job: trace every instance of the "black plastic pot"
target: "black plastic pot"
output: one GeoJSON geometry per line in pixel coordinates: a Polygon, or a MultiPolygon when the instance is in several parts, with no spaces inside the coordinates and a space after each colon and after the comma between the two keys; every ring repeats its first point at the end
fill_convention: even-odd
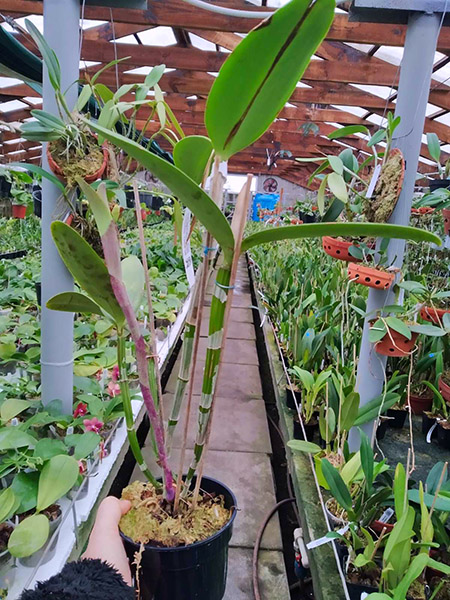
{"type": "Polygon", "coordinates": [[[438,189],[446,188],[450,188],[450,179],[436,179],[438,180],[434,180],[430,181],[430,192],[432,192],[438,189]]]}
{"type": "MultiPolygon", "coordinates": [[[[319,427],[318,423],[313,424],[304,424],[305,431],[306,435],[306,441],[310,441],[310,442],[314,441],[316,431],[318,431],[319,427]]],[[[293,425],[294,439],[301,440],[305,440],[305,437],[303,433],[303,429],[297,419],[294,418],[293,425]]]]}
{"type": "Polygon", "coordinates": [[[442,425],[438,423],[437,428],[437,437],[438,445],[443,448],[446,449],[450,450],[450,429],[446,429],[441,426],[442,425]]]}
{"type": "MultiPolygon", "coordinates": [[[[432,426],[435,424],[436,421],[437,420],[429,416],[424,412],[423,414],[422,412],[422,434],[427,435],[432,426]]],[[[437,426],[433,431],[431,435],[431,440],[436,439],[437,439],[437,428],[438,430],[437,426]]]]}
{"type": "MultiPolygon", "coordinates": [[[[236,510],[234,510],[230,520],[221,530],[206,540],[183,547],[169,548],[162,548],[146,545],[142,557],[139,573],[140,579],[142,600],[222,600],[225,593],[228,561],[228,547],[231,536],[236,510]]],[[[231,490],[221,483],[208,477],[203,477],[201,487],[204,491],[224,496],[226,508],[237,507],[237,501],[231,490]]],[[[139,551],[140,545],[135,543],[125,535],[121,534],[130,563],[134,560],[134,554],[139,551]]]]}
{"type": "Polygon", "coordinates": [[[5,176],[0,176],[0,197],[9,197],[11,191],[12,183],[8,182],[5,176]]]}
{"type": "Polygon", "coordinates": [[[379,424],[376,433],[376,437],[379,441],[385,438],[386,432],[388,428],[388,420],[381,420],[379,424]]]}
{"type": "Polygon", "coordinates": [[[297,400],[298,405],[300,405],[301,399],[301,392],[299,391],[292,391],[290,386],[286,386],[286,405],[289,409],[293,410],[297,410],[295,399],[297,400]]]}
{"type": "Polygon", "coordinates": [[[347,582],[347,587],[349,594],[351,600],[361,600],[361,595],[364,593],[370,594],[373,593],[378,592],[378,588],[370,586],[361,585],[347,582]]]}
{"type": "Polygon", "coordinates": [[[0,259],[7,259],[11,260],[12,259],[21,258],[27,255],[27,250],[21,250],[19,251],[10,252],[4,253],[0,253],[0,259]]]}
{"type": "Polygon", "coordinates": [[[316,222],[316,218],[315,215],[311,215],[300,212],[299,213],[299,217],[305,224],[308,223],[312,223],[316,222]]]}
{"type": "Polygon", "coordinates": [[[387,421],[388,426],[395,429],[399,429],[403,428],[406,418],[408,411],[404,410],[398,410],[388,409],[386,415],[390,417],[387,421]]]}
{"type": "Polygon", "coordinates": [[[42,214],[42,194],[41,187],[37,185],[33,187],[32,195],[33,199],[33,211],[35,215],[39,218],[41,218],[42,214]]]}

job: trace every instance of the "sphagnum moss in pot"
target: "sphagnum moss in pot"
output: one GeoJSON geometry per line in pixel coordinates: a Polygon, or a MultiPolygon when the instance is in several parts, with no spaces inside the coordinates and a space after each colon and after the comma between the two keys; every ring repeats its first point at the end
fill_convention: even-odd
{"type": "MultiPolygon", "coordinates": [[[[215,282],[210,311],[208,340],[194,449],[185,477],[183,459],[174,473],[170,459],[170,448],[182,408],[186,413],[185,423],[189,425],[188,413],[192,396],[190,373],[195,371],[200,325],[198,308],[203,306],[207,280],[210,273],[210,252],[204,253],[202,268],[198,271],[186,322],[180,360],[180,370],[170,415],[165,423],[158,407],[162,404],[150,287],[143,234],[141,241],[142,262],[135,254],[121,261],[119,232],[109,206],[104,183],[95,190],[80,177],[77,182],[93,213],[101,238],[104,261],[74,229],[59,221],[51,224],[53,239],[63,260],[82,292],[56,295],[46,303],[49,309],[98,314],[110,319],[117,333],[117,362],[119,366],[121,394],[130,447],[147,483],[132,483],[122,494],[132,498],[134,506],[122,523],[123,533],[136,537],[136,545],[129,543],[128,552],[136,551],[142,581],[153,579],[147,593],[156,600],[221,600],[224,594],[227,568],[227,550],[236,509],[236,499],[226,486],[200,473],[209,440],[216,396],[218,378],[234,286],[240,256],[255,245],[288,239],[320,237],[328,235],[388,237],[395,236],[438,242],[438,238],[429,232],[380,224],[316,224],[269,228],[243,238],[250,193],[250,177],[239,195],[231,226],[220,209],[219,163],[250,145],[266,131],[294,90],[315,51],[325,36],[334,18],[335,0],[318,0],[313,3],[293,0],[277,11],[265,24],[246,36],[224,64],[209,94],[205,115],[209,138],[198,136],[182,137],[174,147],[174,165],[115,132],[85,119],[91,130],[117,147],[160,180],[193,214],[205,230],[204,247],[218,246],[222,250],[213,278],[215,282]],[[151,423],[156,458],[163,478],[159,482],[146,465],[135,431],[131,404],[126,347],[128,340],[133,343],[141,395],[151,423]],[[149,332],[141,327],[135,312],[141,306],[144,289],[147,294],[149,332]],[[212,199],[200,186],[213,158],[212,199]],[[163,570],[164,561],[172,562],[170,568],[163,570]],[[183,402],[188,385],[187,401],[183,402]]],[[[187,428],[185,424],[181,449],[186,449],[187,428]]],[[[137,210],[138,225],[142,234],[142,220],[137,210]]]]}

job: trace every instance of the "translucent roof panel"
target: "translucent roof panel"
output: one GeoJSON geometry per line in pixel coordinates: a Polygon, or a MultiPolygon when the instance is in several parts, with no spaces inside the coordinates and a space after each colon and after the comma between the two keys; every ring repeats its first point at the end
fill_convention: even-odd
{"type": "MultiPolygon", "coordinates": [[[[167,46],[173,45],[177,43],[171,27],[158,26],[139,33],[139,38],[144,45],[167,46]]],[[[125,43],[138,44],[136,38],[132,35],[128,35],[117,40],[118,43],[125,43]]]]}

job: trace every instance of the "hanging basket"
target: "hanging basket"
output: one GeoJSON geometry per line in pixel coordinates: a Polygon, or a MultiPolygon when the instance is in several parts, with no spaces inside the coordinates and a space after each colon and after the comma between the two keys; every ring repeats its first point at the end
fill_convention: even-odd
{"type": "Polygon", "coordinates": [[[444,230],[446,235],[450,235],[450,208],[447,208],[442,210],[444,221],[444,230]]]}
{"type": "Polygon", "coordinates": [[[390,151],[387,159],[378,178],[372,198],[367,200],[364,211],[367,221],[377,223],[387,223],[392,214],[398,201],[403,185],[405,170],[405,163],[403,155],[400,149],[395,148],[390,151]]]}
{"type": "Polygon", "coordinates": [[[330,256],[334,258],[348,262],[360,262],[360,259],[352,256],[349,252],[349,248],[358,244],[346,241],[339,238],[335,238],[330,236],[326,236],[322,238],[322,245],[325,252],[330,256]]]}
{"type": "Polygon", "coordinates": [[[421,318],[427,321],[438,325],[442,323],[442,320],[445,314],[450,313],[450,309],[441,309],[427,306],[423,306],[420,310],[420,314],[421,318]]]}
{"type": "MultiPolygon", "coordinates": [[[[108,151],[106,145],[101,147],[103,156],[103,160],[101,166],[93,173],[84,177],[84,180],[88,183],[92,183],[97,180],[101,178],[107,166],[109,156],[108,151]]],[[[62,182],[66,182],[67,178],[62,169],[57,163],[54,159],[51,153],[50,148],[50,144],[48,144],[46,151],[47,159],[50,167],[53,172],[62,182]]]]}
{"type": "Polygon", "coordinates": [[[396,275],[393,273],[382,271],[375,268],[359,264],[349,264],[348,269],[348,278],[368,287],[376,289],[389,289],[393,283],[396,275]]]}
{"type": "Polygon", "coordinates": [[[378,354],[389,356],[401,357],[409,355],[413,350],[419,333],[412,333],[411,340],[396,331],[389,328],[387,333],[380,341],[375,344],[375,349],[378,354]]]}

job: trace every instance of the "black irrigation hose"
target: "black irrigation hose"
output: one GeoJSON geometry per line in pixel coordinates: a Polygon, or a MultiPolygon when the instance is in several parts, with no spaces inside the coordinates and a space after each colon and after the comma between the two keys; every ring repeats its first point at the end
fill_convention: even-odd
{"type": "Polygon", "coordinates": [[[297,502],[295,497],[290,498],[287,498],[277,503],[269,512],[266,516],[257,536],[253,552],[252,567],[252,571],[253,591],[255,600],[262,600],[260,592],[258,577],[258,558],[262,537],[267,526],[270,520],[280,507],[292,502],[297,502]]]}

